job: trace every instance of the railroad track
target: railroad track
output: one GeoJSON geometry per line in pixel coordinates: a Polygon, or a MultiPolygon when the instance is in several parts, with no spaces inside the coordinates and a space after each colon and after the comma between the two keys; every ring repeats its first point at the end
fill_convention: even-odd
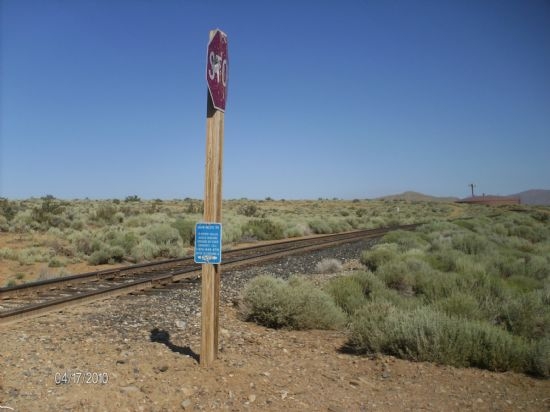
{"type": "MultiPolygon", "coordinates": [[[[140,264],[28,283],[11,287],[0,288],[0,325],[6,324],[72,306],[119,295],[139,292],[148,289],[162,287],[172,283],[181,283],[194,281],[200,278],[201,266],[194,263],[193,256],[156,262],[140,264]]],[[[380,237],[389,231],[399,229],[411,230],[418,225],[407,225],[395,227],[356,231],[279,241],[267,244],[236,249],[223,252],[223,270],[256,264],[288,255],[320,249],[370,238],[380,237]]]]}

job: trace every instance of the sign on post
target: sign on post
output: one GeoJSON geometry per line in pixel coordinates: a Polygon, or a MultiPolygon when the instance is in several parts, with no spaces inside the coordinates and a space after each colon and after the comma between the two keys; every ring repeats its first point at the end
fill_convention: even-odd
{"type": "Polygon", "coordinates": [[[207,53],[207,80],[208,88],[214,108],[223,112],[225,110],[227,91],[228,67],[228,45],[227,36],[219,30],[216,30],[213,37],[208,44],[207,53]]]}
{"type": "Polygon", "coordinates": [[[201,293],[201,347],[200,362],[202,366],[209,366],[217,357],[218,347],[220,281],[221,271],[221,231],[222,209],[222,179],[224,124],[224,119],[227,96],[228,67],[227,36],[219,30],[212,30],[210,36],[207,51],[207,62],[206,77],[208,88],[206,135],[206,156],[205,179],[204,212],[204,224],[214,226],[200,226],[196,232],[196,246],[195,259],[202,262],[201,293]]]}
{"type": "Polygon", "coordinates": [[[221,223],[197,223],[195,227],[195,242],[194,259],[195,263],[204,264],[221,264],[222,238],[222,227],[221,223]]]}

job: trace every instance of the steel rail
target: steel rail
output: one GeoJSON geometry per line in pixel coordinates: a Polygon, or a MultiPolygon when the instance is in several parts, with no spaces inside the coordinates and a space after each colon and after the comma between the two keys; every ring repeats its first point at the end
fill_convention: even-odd
{"type": "MultiPolygon", "coordinates": [[[[120,267],[98,271],[89,272],[33,282],[26,283],[9,287],[0,288],[0,300],[14,297],[22,294],[35,293],[44,290],[52,290],[59,289],[60,287],[82,283],[105,280],[111,280],[118,277],[133,275],[143,273],[149,271],[156,271],[160,270],[164,267],[169,268],[191,264],[194,264],[192,257],[185,257],[154,262],[150,262],[120,267]]],[[[365,234],[375,233],[379,231],[387,231],[389,228],[381,228],[377,229],[372,229],[346,232],[302,238],[281,240],[259,245],[245,247],[223,251],[224,257],[224,261],[228,257],[235,253],[254,252],[264,249],[270,249],[281,246],[305,243],[310,243],[318,239],[321,241],[360,235],[365,234]]],[[[399,227],[406,228],[410,225],[399,227]]]]}
{"type": "MultiPolygon", "coordinates": [[[[100,284],[98,289],[89,291],[72,291],[71,295],[42,302],[29,304],[13,309],[0,312],[0,326],[20,320],[54,311],[58,311],[66,307],[153,288],[184,280],[198,279],[200,275],[200,265],[194,263],[192,257],[181,258],[135,265],[100,271],[74,275],[62,278],[30,283],[9,288],[0,289],[0,301],[23,296],[37,295],[44,290],[58,290],[66,292],[59,288],[79,284],[86,284],[94,281],[99,282],[105,281],[128,280],[126,283],[103,287],[100,284]],[[129,279],[130,274],[134,277],[129,279]]],[[[388,228],[370,229],[281,241],[235,249],[224,252],[223,270],[252,265],[292,254],[305,252],[371,238],[379,237],[392,230],[410,230],[418,225],[407,225],[388,228]]]]}

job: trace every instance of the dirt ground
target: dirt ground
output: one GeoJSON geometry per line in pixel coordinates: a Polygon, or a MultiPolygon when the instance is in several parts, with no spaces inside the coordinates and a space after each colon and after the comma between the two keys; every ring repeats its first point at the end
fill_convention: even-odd
{"type": "MultiPolygon", "coordinates": [[[[201,367],[197,360],[200,349],[200,318],[198,314],[188,318],[187,333],[179,334],[124,321],[120,328],[93,322],[98,302],[10,325],[1,328],[0,406],[7,410],[24,411],[166,411],[185,410],[278,411],[282,410],[301,411],[464,411],[550,411],[550,381],[513,373],[495,373],[474,369],[459,369],[426,363],[409,362],[385,356],[376,358],[362,357],[340,352],[346,339],[343,333],[327,331],[289,331],[269,329],[241,321],[234,307],[225,304],[221,309],[220,355],[212,367],[201,367]]],[[[115,311],[119,303],[111,299],[98,305],[105,311],[115,311]]]]}

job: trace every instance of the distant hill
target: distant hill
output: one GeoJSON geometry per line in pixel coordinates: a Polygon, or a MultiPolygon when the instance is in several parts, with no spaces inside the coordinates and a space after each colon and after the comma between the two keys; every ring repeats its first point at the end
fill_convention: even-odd
{"type": "Polygon", "coordinates": [[[454,202],[460,198],[454,197],[439,197],[431,196],[416,192],[412,191],[407,191],[403,193],[381,197],[376,199],[381,200],[396,200],[419,201],[444,202],[454,202]]]}
{"type": "Polygon", "coordinates": [[[550,190],[527,190],[510,196],[519,197],[522,204],[531,205],[550,205],[550,190]]]}

